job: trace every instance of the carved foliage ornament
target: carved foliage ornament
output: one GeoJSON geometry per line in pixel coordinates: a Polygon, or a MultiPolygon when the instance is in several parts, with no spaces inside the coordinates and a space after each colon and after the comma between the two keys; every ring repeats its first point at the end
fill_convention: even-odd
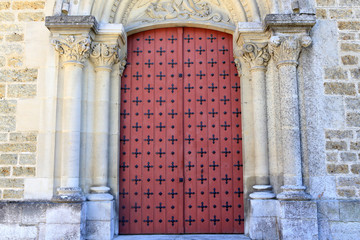
{"type": "Polygon", "coordinates": [[[300,55],[302,47],[309,47],[312,42],[311,38],[307,35],[297,36],[272,36],[270,40],[269,47],[270,52],[273,56],[278,65],[283,64],[292,64],[297,65],[298,63],[297,61],[300,55]]]}
{"type": "Polygon", "coordinates": [[[100,67],[111,68],[113,64],[117,63],[119,60],[119,47],[115,46],[108,46],[107,44],[103,43],[93,43],[91,47],[91,53],[90,58],[94,63],[96,67],[100,67]]]}
{"type": "MultiPolygon", "coordinates": [[[[146,10],[146,15],[154,21],[159,20],[182,19],[187,19],[191,18],[197,20],[202,20],[206,21],[211,20],[215,22],[229,22],[230,18],[227,16],[218,12],[213,11],[209,3],[205,2],[201,2],[193,0],[168,0],[163,2],[157,1],[154,3],[150,3],[146,10]]],[[[143,20],[146,22],[147,20],[143,20]]],[[[148,0],[145,1],[148,2],[148,0]]]]}
{"type": "Polygon", "coordinates": [[[257,68],[264,68],[267,66],[268,62],[270,59],[270,55],[267,48],[267,44],[260,46],[258,44],[252,43],[247,43],[243,45],[241,52],[242,57],[249,63],[252,69],[257,68]]]}
{"type": "Polygon", "coordinates": [[[59,52],[60,55],[64,57],[64,62],[73,62],[84,63],[85,60],[89,57],[89,53],[91,41],[89,37],[76,37],[72,35],[71,35],[64,38],[58,39],[53,40],[53,45],[55,46],[55,50],[59,52]]]}

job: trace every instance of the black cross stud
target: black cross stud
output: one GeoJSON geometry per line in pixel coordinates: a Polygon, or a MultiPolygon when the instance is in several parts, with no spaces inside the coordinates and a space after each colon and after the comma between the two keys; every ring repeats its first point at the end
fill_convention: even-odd
{"type": "Polygon", "coordinates": [[[233,206],[228,204],[230,203],[226,202],[226,205],[222,205],[223,208],[226,208],[226,211],[230,210],[229,209],[229,208],[233,208],[231,207],[233,206]]]}
{"type": "Polygon", "coordinates": [[[119,195],[123,195],[122,196],[124,199],[126,194],[127,196],[129,193],[124,190],[126,189],[123,188],[122,192],[119,192],[119,195]]]}
{"type": "Polygon", "coordinates": [[[153,220],[150,220],[149,216],[148,215],[146,220],[143,220],[143,223],[144,221],[147,225],[148,227],[149,225],[149,223],[153,223],[153,220]]]}
{"type": "Polygon", "coordinates": [[[193,112],[192,113],[190,108],[189,107],[188,112],[185,112],[185,115],[188,115],[188,118],[191,118],[191,114],[192,115],[196,114],[193,112]]]}
{"type": "Polygon", "coordinates": [[[151,170],[149,169],[154,167],[152,164],[151,166],[149,161],[147,164],[147,165],[144,166],[145,169],[146,167],[148,172],[151,170]]]}
{"type": "Polygon", "coordinates": [[[210,38],[209,36],[207,39],[212,41],[210,42],[213,43],[213,39],[214,40],[218,39],[215,37],[214,38],[212,33],[210,38]]]}
{"type": "Polygon", "coordinates": [[[243,194],[243,190],[242,192],[240,189],[239,187],[238,190],[233,193],[238,194],[238,198],[240,198],[240,195],[243,194]]]}
{"type": "Polygon", "coordinates": [[[160,78],[160,82],[164,76],[165,78],[166,76],[167,75],[162,75],[162,71],[161,70],[159,75],[157,75],[155,76],[160,78]]]}
{"type": "Polygon", "coordinates": [[[196,179],[199,181],[201,181],[201,185],[202,183],[203,185],[204,181],[207,181],[207,178],[204,178],[203,174],[201,174],[201,178],[196,179]]]}
{"type": "Polygon", "coordinates": [[[202,149],[204,148],[201,148],[201,151],[196,153],[200,154],[201,158],[202,158],[204,154],[207,154],[207,152],[202,149]]]}
{"type": "Polygon", "coordinates": [[[234,138],[232,139],[237,141],[237,144],[239,144],[239,143],[242,139],[239,135],[238,133],[236,137],[237,138],[234,138]]]}
{"type": "Polygon", "coordinates": [[[126,91],[131,89],[129,88],[127,88],[127,84],[124,84],[124,85],[125,86],[120,89],[125,91],[123,92],[126,93],[128,92],[126,91]]]}
{"type": "Polygon", "coordinates": [[[212,138],[209,138],[210,142],[211,140],[214,145],[216,143],[214,142],[218,140],[218,138],[215,138],[215,134],[213,134],[212,138]]]}
{"type": "Polygon", "coordinates": [[[211,60],[212,61],[207,63],[212,65],[210,66],[213,67],[214,67],[214,64],[218,64],[216,63],[218,62],[214,61],[213,57],[211,60]]]}
{"type": "Polygon", "coordinates": [[[205,103],[206,99],[205,99],[201,96],[199,97],[201,98],[196,100],[201,103],[199,104],[202,105],[204,101],[205,103]]]}
{"type": "Polygon", "coordinates": [[[170,87],[167,89],[171,90],[171,93],[174,93],[174,90],[177,90],[178,88],[173,86],[176,86],[173,84],[171,84],[171,89],[170,87]]]}
{"type": "Polygon", "coordinates": [[[183,63],[188,65],[188,68],[190,68],[191,64],[194,64],[194,62],[191,62],[190,59],[189,57],[187,62],[185,62],[183,63]]]}
{"type": "Polygon", "coordinates": [[[224,47],[226,46],[222,46],[222,47],[223,48],[218,50],[223,53],[224,56],[226,51],[227,53],[229,50],[224,47]]]}
{"type": "Polygon", "coordinates": [[[222,76],[224,80],[225,80],[227,76],[229,76],[228,72],[227,74],[225,70],[224,69],[223,73],[220,74],[220,76],[222,76]]]}
{"type": "Polygon", "coordinates": [[[153,113],[151,113],[149,109],[148,109],[147,113],[144,113],[144,116],[145,114],[148,118],[149,120],[150,118],[150,116],[155,114],[153,113]]]}
{"type": "Polygon", "coordinates": [[[217,166],[218,168],[219,166],[219,165],[214,163],[216,163],[214,160],[212,165],[210,165],[208,166],[213,168],[213,171],[215,171],[217,166]]]}
{"type": "Polygon", "coordinates": [[[160,103],[160,106],[162,106],[162,102],[163,103],[167,102],[161,98],[163,97],[161,95],[159,100],[156,100],[156,102],[160,103]]]}
{"type": "Polygon", "coordinates": [[[192,91],[190,90],[195,88],[193,87],[191,87],[190,83],[189,82],[188,86],[185,87],[186,91],[187,89],[189,93],[192,91]]]}
{"type": "Polygon", "coordinates": [[[140,55],[138,54],[144,52],[140,50],[138,46],[136,51],[135,49],[133,52],[136,53],[137,57],[138,56],[140,55]]]}
{"type": "Polygon", "coordinates": [[[216,194],[221,194],[218,192],[216,192],[216,188],[213,188],[213,192],[211,192],[209,193],[214,195],[214,198],[216,198],[216,194]]]}
{"type": "Polygon", "coordinates": [[[171,171],[174,172],[174,169],[178,167],[178,166],[173,163],[175,162],[172,162],[171,165],[168,166],[168,168],[171,168],[171,171]]]}
{"type": "Polygon", "coordinates": [[[218,112],[215,112],[214,108],[213,107],[212,112],[209,112],[210,115],[212,115],[213,119],[217,113],[218,115],[218,112]]]}
{"type": "Polygon", "coordinates": [[[149,61],[144,64],[149,66],[147,67],[150,68],[152,67],[150,66],[155,64],[151,62],[149,58],[148,60],[149,61]]]}
{"type": "Polygon", "coordinates": [[[203,212],[205,207],[206,208],[208,207],[204,205],[204,202],[201,202],[201,205],[197,207],[202,209],[200,210],[203,212]]]}
{"type": "Polygon", "coordinates": [[[188,192],[185,192],[185,194],[189,195],[189,198],[191,198],[191,195],[195,195],[195,192],[192,192],[190,187],[188,192]]]}
{"type": "Polygon", "coordinates": [[[202,49],[202,46],[200,46],[199,49],[196,50],[196,52],[199,52],[199,55],[202,55],[202,52],[205,52],[205,49],[202,49]]]}
{"type": "Polygon", "coordinates": [[[123,162],[122,163],[120,166],[120,170],[121,168],[124,172],[126,169],[126,168],[130,168],[128,167],[130,166],[125,164],[127,163],[123,162]]]}
{"type": "Polygon", "coordinates": [[[121,220],[119,221],[123,227],[124,226],[126,225],[124,224],[130,222],[127,220],[125,220],[125,216],[123,216],[121,220]]]}
{"type": "Polygon", "coordinates": [[[170,113],[167,114],[170,115],[173,120],[174,118],[174,116],[179,115],[173,111],[175,110],[173,108],[170,113]]]}
{"type": "Polygon", "coordinates": [[[157,156],[158,154],[161,159],[163,157],[161,156],[166,154],[166,152],[162,152],[162,147],[161,149],[160,147],[159,152],[156,152],[157,156]]]}
{"type": "Polygon", "coordinates": [[[131,180],[135,182],[135,185],[137,185],[139,181],[143,181],[141,179],[140,180],[136,174],[135,179],[133,179],[131,180]]]}
{"type": "Polygon", "coordinates": [[[218,88],[218,87],[213,84],[215,83],[212,83],[211,86],[207,87],[210,89],[211,89],[212,92],[214,92],[214,90],[218,88]]]}
{"type": "Polygon", "coordinates": [[[235,91],[235,92],[239,92],[237,91],[242,87],[239,86],[237,82],[234,84],[236,85],[231,87],[236,90],[235,91]]]}
{"type": "Polygon", "coordinates": [[[226,158],[227,157],[229,153],[230,155],[231,151],[228,151],[227,147],[225,147],[225,151],[222,151],[223,155],[224,153],[226,158]]]}
{"type": "Polygon", "coordinates": [[[173,227],[175,225],[173,224],[178,222],[178,220],[174,220],[174,216],[172,216],[171,220],[168,220],[168,222],[172,224],[173,227]]]}
{"type": "Polygon", "coordinates": [[[130,113],[127,113],[125,108],[124,110],[121,114],[120,112],[120,116],[124,116],[124,119],[126,119],[126,116],[130,115],[130,113]]]}
{"type": "Polygon", "coordinates": [[[155,51],[161,54],[159,55],[162,56],[162,54],[166,52],[166,51],[161,48],[163,47],[160,47],[160,50],[155,51]]]}
{"type": "Polygon", "coordinates": [[[227,128],[231,126],[228,124],[227,123],[225,120],[223,125],[220,126],[225,128],[224,129],[226,132],[227,130],[227,128]]]}
{"type": "Polygon", "coordinates": [[[137,121],[135,126],[133,126],[131,127],[136,129],[136,132],[138,132],[138,129],[143,127],[141,126],[139,126],[138,123],[137,121]]]}
{"type": "Polygon", "coordinates": [[[189,219],[184,219],[186,220],[184,221],[189,223],[189,226],[191,226],[193,221],[194,222],[197,221],[191,218],[193,217],[189,216],[189,219]]]}
{"type": "Polygon", "coordinates": [[[138,151],[137,147],[135,152],[132,152],[133,156],[134,154],[137,159],[139,154],[140,156],[142,153],[138,151]]]}
{"type": "Polygon", "coordinates": [[[136,103],[136,106],[139,106],[137,105],[143,101],[138,99],[140,98],[136,97],[136,100],[131,101],[136,103]]]}
{"type": "Polygon", "coordinates": [[[174,68],[174,65],[177,65],[176,61],[175,63],[173,58],[172,61],[169,63],[167,64],[172,66],[170,67],[173,68],[174,68]]]}
{"type": "Polygon", "coordinates": [[[239,114],[241,114],[241,111],[238,110],[238,108],[235,109],[237,110],[232,113],[237,115],[235,116],[238,117],[239,117],[239,114]]]}
{"type": "Polygon", "coordinates": [[[173,137],[167,140],[170,141],[173,146],[174,144],[174,142],[179,140],[175,139],[174,135],[171,136],[173,137]]]}
{"type": "Polygon", "coordinates": [[[183,140],[190,142],[187,144],[191,144],[191,141],[194,141],[194,138],[191,138],[191,136],[189,133],[188,138],[186,138],[183,140]]]}
{"type": "Polygon", "coordinates": [[[191,36],[188,34],[188,36],[183,39],[188,41],[189,44],[191,42],[189,41],[194,39],[189,37],[191,36]]]}
{"type": "Polygon", "coordinates": [[[150,45],[152,40],[153,41],[156,40],[150,37],[152,36],[150,36],[146,39],[145,40],[149,42],[150,45]]]}
{"type": "Polygon", "coordinates": [[[129,139],[126,139],[126,136],[124,134],[123,138],[120,139],[120,142],[124,142],[123,143],[124,146],[128,140],[129,142],[129,139]]]}
{"type": "Polygon", "coordinates": [[[138,207],[137,202],[135,202],[135,206],[130,207],[133,209],[135,209],[135,212],[137,212],[137,209],[141,208],[141,206],[139,206],[138,207]]]}
{"type": "Polygon", "coordinates": [[[149,94],[150,92],[150,91],[154,89],[153,87],[149,87],[152,85],[148,84],[148,87],[143,88],[148,91],[149,94]]]}
{"type": "Polygon", "coordinates": [[[201,128],[199,129],[202,131],[204,130],[202,129],[206,127],[206,124],[205,126],[201,120],[200,125],[198,125],[196,126],[201,128]]]}
{"type": "Polygon", "coordinates": [[[227,185],[229,180],[230,182],[232,179],[228,177],[228,174],[225,174],[225,178],[222,178],[223,182],[224,180],[227,185]]]}
{"type": "Polygon", "coordinates": [[[135,79],[138,80],[139,80],[140,76],[141,77],[143,76],[138,74],[140,73],[138,72],[135,73],[137,74],[132,76],[137,78],[135,79]]]}
{"type": "Polygon", "coordinates": [[[161,175],[158,177],[160,178],[155,180],[160,182],[159,183],[161,186],[162,184],[162,182],[165,181],[167,181],[161,177],[163,176],[161,175]]]}
{"type": "Polygon", "coordinates": [[[189,171],[191,171],[191,168],[196,166],[194,165],[192,165],[190,160],[188,163],[188,165],[184,166],[189,168],[189,171]]]}
{"type": "Polygon", "coordinates": [[[201,81],[202,79],[202,77],[207,75],[205,74],[203,74],[201,70],[200,73],[195,76],[199,76],[200,78],[201,81]]]}
{"type": "Polygon", "coordinates": [[[146,197],[149,199],[151,194],[152,195],[153,195],[152,191],[151,193],[149,187],[147,190],[148,191],[143,194],[148,196],[146,197]]]}
{"type": "Polygon", "coordinates": [[[161,121],[159,126],[157,126],[155,127],[160,129],[160,132],[162,132],[162,129],[167,127],[161,124],[163,123],[161,121]]]}
{"type": "Polygon", "coordinates": [[[230,102],[230,99],[227,99],[225,95],[224,94],[224,98],[219,100],[225,103],[223,104],[226,105],[229,100],[230,102]]]}
{"type": "Polygon", "coordinates": [[[236,162],[238,163],[233,166],[238,168],[236,169],[239,170],[240,170],[240,167],[243,167],[243,164],[239,163],[241,162],[239,161],[236,162]]]}
{"type": "Polygon", "coordinates": [[[160,210],[158,211],[161,212],[163,211],[161,210],[166,208],[166,207],[162,205],[161,201],[159,204],[160,205],[155,207],[160,210]]]}
{"type": "Polygon", "coordinates": [[[179,194],[175,192],[173,188],[172,191],[167,194],[172,196],[172,200],[176,194],[177,195],[179,194]]]}
{"type": "Polygon", "coordinates": [[[214,222],[214,226],[217,225],[215,224],[221,220],[219,219],[217,219],[215,214],[213,219],[210,219],[210,221],[214,222]]]}
{"type": "Polygon", "coordinates": [[[172,37],[167,40],[171,41],[172,45],[174,42],[175,40],[176,42],[177,38],[174,38],[173,34],[172,37]]]}

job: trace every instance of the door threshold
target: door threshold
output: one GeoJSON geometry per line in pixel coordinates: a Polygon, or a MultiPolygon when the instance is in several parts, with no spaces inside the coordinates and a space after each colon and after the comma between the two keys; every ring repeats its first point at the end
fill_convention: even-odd
{"type": "Polygon", "coordinates": [[[114,238],[114,240],[218,240],[220,239],[225,240],[250,240],[250,238],[242,234],[180,234],[176,235],[121,235],[114,238]]]}

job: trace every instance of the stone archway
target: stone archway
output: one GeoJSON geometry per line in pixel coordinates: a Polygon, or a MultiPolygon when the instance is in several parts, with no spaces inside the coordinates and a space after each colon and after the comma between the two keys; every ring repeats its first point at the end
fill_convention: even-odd
{"type": "MultiPolygon", "coordinates": [[[[268,16],[265,29],[259,21],[270,11],[268,5],[253,1],[242,4],[238,1],[224,1],[212,0],[207,2],[185,1],[160,1],[160,6],[147,1],[84,1],[77,4],[63,4],[62,0],[56,3],[55,15],[61,12],[72,15],[81,14],[94,14],[100,22],[91,16],[55,16],[47,19],[47,25],[53,34],[55,49],[59,52],[63,68],[59,69],[59,75],[64,79],[63,94],[60,100],[62,108],[56,120],[61,123],[59,138],[61,143],[57,147],[59,153],[55,160],[61,163],[63,169],[57,171],[61,181],[55,180],[55,186],[59,187],[54,199],[58,201],[84,201],[83,190],[88,194],[89,206],[97,210],[100,206],[113,209],[113,196],[118,200],[118,168],[109,166],[118,166],[118,135],[119,97],[119,78],[122,74],[126,61],[127,34],[131,34],[151,28],[178,26],[187,26],[209,28],[234,34],[234,53],[239,72],[242,76],[243,111],[247,113],[243,120],[245,169],[249,169],[249,175],[245,176],[245,194],[252,192],[252,186],[257,192],[250,197],[257,199],[269,199],[274,197],[270,184],[268,130],[268,119],[276,119],[274,115],[267,116],[268,91],[266,93],[267,69],[270,58],[268,43],[271,36],[271,52],[280,71],[291,73],[291,84],[287,86],[293,89],[296,84],[296,65],[301,49],[309,44],[308,33],[310,28],[314,23],[312,16],[268,16]],[[86,112],[81,114],[82,102],[87,102],[86,112]],[[88,91],[92,89],[84,100],[81,89],[88,91]],[[81,131],[87,131],[88,135],[80,141],[81,131]],[[81,81],[85,81],[92,88],[86,89],[81,81]],[[81,121],[88,124],[85,130],[81,128],[81,121]],[[217,11],[217,6],[225,6],[224,11],[217,11]],[[67,119],[61,117],[62,113],[66,113],[67,119]],[[84,152],[80,146],[87,146],[84,152]],[[290,25],[293,31],[287,31],[290,25]]],[[[281,103],[280,113],[286,117],[289,109],[293,109],[294,122],[284,122],[284,128],[279,130],[285,144],[290,143],[280,155],[280,158],[291,159],[284,164],[287,173],[284,177],[284,184],[278,182],[277,193],[282,184],[286,195],[280,196],[286,199],[305,199],[301,176],[301,157],[299,153],[299,129],[297,99],[296,91],[281,103]]],[[[270,77],[285,81],[284,74],[276,75],[273,61],[270,77]]],[[[117,215],[105,221],[111,226],[117,221],[117,215]]],[[[98,219],[92,219],[95,225],[98,219]]],[[[285,90],[281,93],[287,94],[285,90]]]]}

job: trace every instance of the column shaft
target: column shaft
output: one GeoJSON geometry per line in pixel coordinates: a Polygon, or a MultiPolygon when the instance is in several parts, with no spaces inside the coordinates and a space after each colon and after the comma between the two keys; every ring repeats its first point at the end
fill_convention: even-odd
{"type": "Polygon", "coordinates": [[[108,182],[108,160],[109,152],[108,154],[109,138],[109,113],[110,77],[110,73],[111,69],[100,68],[96,70],[95,89],[94,116],[94,133],[93,156],[93,186],[107,186],[108,182]]]}
{"type": "Polygon", "coordinates": [[[81,97],[82,93],[81,89],[82,75],[83,64],[76,62],[68,62],[64,64],[64,81],[62,113],[62,122],[61,145],[62,146],[61,153],[61,186],[62,188],[66,187],[77,188],[79,187],[79,178],[80,168],[79,164],[80,160],[80,142],[81,120],[81,97]]]}

